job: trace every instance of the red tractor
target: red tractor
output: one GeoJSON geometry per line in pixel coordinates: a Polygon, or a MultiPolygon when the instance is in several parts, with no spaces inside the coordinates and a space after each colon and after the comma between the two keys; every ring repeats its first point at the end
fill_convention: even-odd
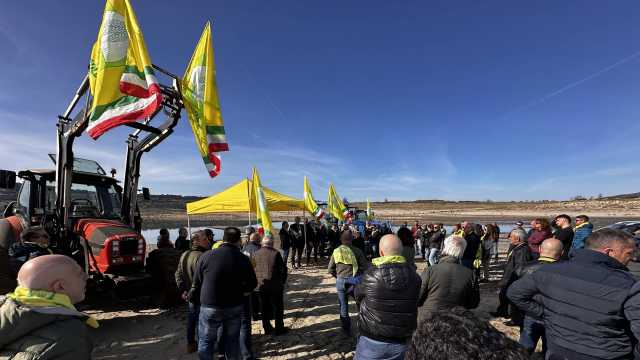
{"type": "MultiPolygon", "coordinates": [[[[18,172],[17,177],[23,180],[16,200],[8,205],[0,222],[0,266],[6,263],[1,258],[7,256],[7,251],[11,245],[19,240],[21,231],[30,226],[42,226],[50,236],[50,247],[54,252],[72,257],[81,265],[90,276],[90,285],[99,288],[131,289],[134,284],[148,289],[149,274],[145,272],[146,241],[140,234],[142,221],[137,204],[138,184],[141,157],[160,143],[171,134],[179,119],[183,105],[179,85],[179,78],[156,66],[155,69],[172,79],[172,86],[161,86],[163,98],[162,112],[166,115],[165,120],[157,126],[150,125],[160,110],[143,123],[125,124],[135,129],[128,137],[125,173],[122,185],[113,176],[109,176],[97,162],[74,157],[73,149],[74,140],[86,129],[88,122],[86,105],[71,118],[72,113],[82,97],[86,96],[89,104],[88,76],[82,83],[64,114],[58,117],[57,132],[57,151],[55,155],[50,155],[56,166],[55,170],[32,169],[18,172]]],[[[16,186],[16,172],[0,169],[0,188],[10,189],[16,186]]],[[[8,270],[0,268],[0,289],[3,275],[6,279],[17,274],[7,274],[8,270]]],[[[148,198],[148,191],[145,187],[142,192],[148,198]]]]}

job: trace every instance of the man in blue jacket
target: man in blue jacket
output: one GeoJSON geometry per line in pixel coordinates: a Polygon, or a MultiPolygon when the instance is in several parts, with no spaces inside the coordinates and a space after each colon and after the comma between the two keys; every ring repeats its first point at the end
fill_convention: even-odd
{"type": "Polygon", "coordinates": [[[637,342],[629,330],[640,317],[640,299],[637,306],[628,305],[627,302],[634,299],[631,287],[637,282],[626,266],[635,248],[635,241],[631,236],[621,230],[601,229],[588,237],[584,249],[576,250],[569,261],[545,265],[529,275],[513,283],[508,290],[508,297],[515,305],[531,316],[543,319],[547,337],[548,346],[547,359],[591,360],[596,359],[633,359],[633,346],[637,342]]]}
{"type": "Polygon", "coordinates": [[[580,215],[575,218],[576,225],[574,229],[574,235],[571,247],[572,252],[573,251],[584,248],[585,244],[585,239],[592,233],[593,229],[593,225],[589,221],[589,217],[585,215],[580,215]]]}

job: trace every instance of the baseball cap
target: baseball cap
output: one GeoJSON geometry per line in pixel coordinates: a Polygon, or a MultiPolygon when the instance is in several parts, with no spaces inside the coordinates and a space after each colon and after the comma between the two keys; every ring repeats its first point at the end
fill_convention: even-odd
{"type": "Polygon", "coordinates": [[[523,222],[522,221],[518,221],[514,224],[517,226],[523,226],[523,222]]]}

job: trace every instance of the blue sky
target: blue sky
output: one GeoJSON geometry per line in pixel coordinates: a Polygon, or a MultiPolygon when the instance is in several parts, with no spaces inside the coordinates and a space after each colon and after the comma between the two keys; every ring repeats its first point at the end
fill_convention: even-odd
{"type": "MultiPolygon", "coordinates": [[[[182,75],[205,22],[212,19],[220,100],[231,152],[223,153],[223,173],[211,181],[199,157],[185,116],[176,133],[143,159],[141,183],[156,193],[208,195],[251,175],[251,166],[258,166],[264,184],[278,191],[302,196],[302,176],[308,175],[316,198],[325,199],[329,180],[334,182],[340,195],[352,199],[421,199],[484,200],[565,199],[575,195],[617,194],[637,191],[640,114],[640,3],[631,1],[324,1],[132,1],[153,62],[182,75]]],[[[100,1],[67,1],[63,2],[4,2],[0,7],[0,159],[0,168],[51,167],[45,153],[55,151],[55,117],[63,111],[87,68],[90,49],[96,38],[104,3],[100,1]]],[[[97,159],[106,167],[122,169],[127,128],[113,130],[95,142],[85,136],[78,142],[77,155],[97,159]]]]}

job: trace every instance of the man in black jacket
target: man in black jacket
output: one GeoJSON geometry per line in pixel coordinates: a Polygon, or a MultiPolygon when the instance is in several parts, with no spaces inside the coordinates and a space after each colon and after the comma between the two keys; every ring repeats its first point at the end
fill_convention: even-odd
{"type": "Polygon", "coordinates": [[[295,217],[295,223],[291,224],[289,229],[291,236],[293,250],[292,254],[291,259],[292,268],[300,268],[302,256],[305,245],[305,230],[304,225],[300,223],[300,217],[295,217]]]}
{"type": "Polygon", "coordinates": [[[526,276],[512,284],[508,292],[509,298],[526,313],[543,319],[547,335],[548,347],[547,359],[573,359],[578,360],[589,359],[633,359],[633,345],[637,342],[629,330],[637,327],[636,323],[640,317],[640,309],[634,303],[632,288],[637,281],[626,267],[635,249],[635,241],[631,236],[622,231],[605,228],[594,233],[587,238],[585,249],[577,250],[569,261],[545,265],[530,275],[526,276]]]}
{"type": "Polygon", "coordinates": [[[418,293],[420,289],[420,279],[413,267],[408,265],[402,254],[403,247],[399,238],[394,235],[384,235],[380,242],[380,257],[373,259],[371,267],[365,271],[361,283],[355,287],[355,297],[360,309],[358,322],[360,331],[355,357],[359,359],[404,359],[407,343],[416,327],[418,293]]]}
{"type": "Polygon", "coordinates": [[[520,266],[524,265],[532,259],[528,245],[525,240],[527,236],[523,229],[515,229],[509,234],[510,240],[510,250],[508,253],[503,275],[499,283],[500,287],[499,294],[499,305],[496,311],[490,315],[498,317],[510,317],[513,319],[504,324],[508,326],[520,325],[522,320],[519,316],[516,309],[509,315],[509,301],[506,295],[508,288],[513,281],[513,276],[516,269],[520,266]]]}
{"type": "MultiPolygon", "coordinates": [[[[550,238],[543,241],[540,246],[540,254],[539,258],[526,263],[515,270],[513,277],[513,282],[531,274],[539,269],[542,265],[554,263],[559,260],[563,250],[563,243],[559,240],[554,238],[550,238]]],[[[546,354],[547,345],[543,320],[532,315],[525,314],[522,326],[520,330],[520,343],[531,355],[535,351],[538,341],[542,339],[542,353],[546,354]]]]}
{"type": "Polygon", "coordinates": [[[554,221],[558,229],[554,234],[554,237],[561,241],[563,245],[563,249],[562,259],[565,260],[569,258],[569,253],[573,240],[574,232],[571,226],[571,218],[565,214],[561,214],[556,217],[554,221]]]}
{"type": "Polygon", "coordinates": [[[198,331],[199,335],[198,350],[200,359],[211,359],[216,351],[216,342],[219,328],[222,327],[223,331],[225,356],[229,359],[240,359],[240,328],[245,294],[250,293],[257,285],[256,275],[248,257],[242,254],[240,250],[241,242],[241,233],[239,229],[234,227],[225,228],[223,239],[224,243],[214,251],[207,252],[200,257],[194,277],[190,296],[195,296],[199,292],[201,306],[198,331]]]}
{"type": "Polygon", "coordinates": [[[470,269],[473,269],[473,264],[476,258],[477,252],[479,247],[481,243],[480,237],[475,233],[474,228],[474,224],[466,222],[463,223],[464,238],[466,242],[466,247],[463,255],[461,261],[462,265],[470,269]]]}

